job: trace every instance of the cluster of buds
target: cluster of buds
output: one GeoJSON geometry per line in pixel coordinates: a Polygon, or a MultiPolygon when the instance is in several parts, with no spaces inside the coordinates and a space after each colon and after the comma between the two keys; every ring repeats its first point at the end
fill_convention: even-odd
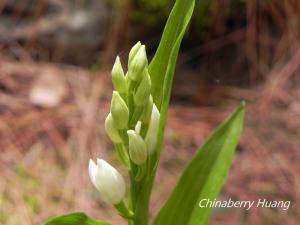
{"type": "Polygon", "coordinates": [[[128,152],[129,160],[137,165],[143,165],[147,160],[148,156],[154,152],[155,148],[160,115],[158,110],[152,99],[151,92],[151,79],[148,70],[148,62],[146,54],[145,46],[138,42],[131,50],[129,54],[128,65],[128,72],[125,74],[119,58],[117,57],[112,70],[112,81],[114,88],[111,104],[111,109],[106,119],[105,124],[106,132],[114,144],[117,145],[117,149],[129,150],[123,154],[119,154],[123,162],[129,161],[125,158],[128,152]]]}
{"type": "MultiPolygon", "coordinates": [[[[147,161],[155,151],[157,142],[157,133],[159,128],[160,114],[158,109],[154,103],[151,94],[151,78],[148,69],[148,63],[145,46],[138,42],[130,51],[128,59],[128,72],[125,74],[119,57],[117,57],[112,70],[112,81],[114,89],[112,96],[110,111],[105,121],[105,129],[107,134],[113,143],[119,157],[126,167],[133,173],[138,173],[140,178],[140,171],[144,171],[147,166],[147,161]]],[[[89,171],[90,177],[93,183],[105,200],[117,206],[122,203],[125,195],[125,183],[123,177],[109,164],[103,160],[98,160],[97,164],[90,160],[89,171]]]]}

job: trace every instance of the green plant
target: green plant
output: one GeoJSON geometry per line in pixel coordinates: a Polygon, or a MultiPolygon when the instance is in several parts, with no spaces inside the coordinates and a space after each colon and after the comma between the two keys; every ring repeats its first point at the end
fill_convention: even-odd
{"type": "MultiPolygon", "coordinates": [[[[128,72],[125,74],[118,56],[112,70],[112,80],[115,90],[112,97],[111,110],[105,121],[105,128],[107,133],[114,145],[121,162],[128,171],[130,179],[128,202],[126,202],[126,185],[123,178],[116,169],[102,159],[98,159],[96,163],[90,159],[89,172],[92,182],[105,200],[113,205],[122,217],[128,220],[128,225],[148,225],[148,214],[149,202],[154,179],[162,148],[162,144],[176,61],[181,41],[190,20],[194,7],[194,0],[177,0],[167,22],[160,44],[154,57],[148,66],[145,46],[138,42],[129,53],[128,66],[128,72]]],[[[153,225],[199,225],[206,224],[210,210],[210,208],[202,208],[198,207],[199,200],[205,198],[216,198],[224,182],[231,163],[232,157],[241,133],[244,113],[244,103],[241,103],[234,113],[219,127],[199,150],[183,172],[181,177],[169,198],[154,219],[153,225]]],[[[51,219],[43,225],[107,224],[107,222],[98,221],[88,217],[83,213],[76,213],[51,219]]]]}

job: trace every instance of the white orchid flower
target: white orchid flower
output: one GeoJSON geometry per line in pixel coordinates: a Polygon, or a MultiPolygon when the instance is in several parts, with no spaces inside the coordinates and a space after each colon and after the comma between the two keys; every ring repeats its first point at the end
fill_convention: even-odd
{"type": "Polygon", "coordinates": [[[104,200],[114,205],[119,204],[124,198],[126,190],[126,187],[125,182],[121,174],[112,166],[104,160],[102,159],[97,159],[97,164],[92,160],[90,158],[89,165],[89,175],[91,180],[93,184],[100,193],[104,200]]]}

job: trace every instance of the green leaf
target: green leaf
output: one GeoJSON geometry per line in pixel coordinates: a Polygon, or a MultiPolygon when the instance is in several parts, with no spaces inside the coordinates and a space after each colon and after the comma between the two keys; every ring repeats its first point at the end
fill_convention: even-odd
{"type": "Polygon", "coordinates": [[[110,224],[106,222],[93,219],[89,217],[84,213],[80,212],[76,212],[74,213],[68,214],[61,216],[56,217],[48,219],[43,225],[110,225],[110,224]]]}
{"type": "Polygon", "coordinates": [[[218,196],[220,190],[224,183],[227,174],[231,164],[233,154],[238,142],[242,128],[245,109],[245,104],[242,102],[236,110],[213,134],[196,154],[186,168],[183,173],[171,195],[165,204],[161,209],[154,221],[154,225],[202,225],[206,224],[210,212],[210,208],[200,208],[198,204],[200,200],[206,198],[213,199],[218,196]]]}
{"type": "Polygon", "coordinates": [[[167,111],[169,103],[175,67],[180,45],[185,32],[193,12],[195,0],[176,0],[167,22],[157,51],[149,66],[149,73],[151,77],[152,87],[151,92],[154,101],[160,112],[160,126],[158,134],[158,140],[156,146],[156,152],[150,158],[148,175],[144,177],[140,185],[138,196],[136,202],[135,210],[136,216],[134,220],[134,224],[141,225],[148,225],[148,208],[150,196],[160,153],[164,132],[164,128],[166,123],[167,111]]]}
{"type": "Polygon", "coordinates": [[[193,12],[195,1],[193,0],[177,0],[170,14],[163,33],[159,46],[154,57],[149,66],[149,72],[151,76],[152,82],[152,93],[154,102],[160,110],[163,97],[164,95],[168,105],[168,100],[170,95],[177,57],[180,45],[185,32],[193,12]]]}
{"type": "Polygon", "coordinates": [[[160,122],[155,154],[151,155],[150,163],[151,173],[152,173],[146,186],[151,186],[153,182],[159,160],[162,147],[162,144],[167,117],[167,113],[170,99],[171,92],[177,57],[181,42],[193,12],[195,4],[195,0],[177,0],[170,14],[163,33],[158,49],[154,57],[149,66],[149,71],[152,81],[152,92],[153,99],[160,111],[160,122]]]}

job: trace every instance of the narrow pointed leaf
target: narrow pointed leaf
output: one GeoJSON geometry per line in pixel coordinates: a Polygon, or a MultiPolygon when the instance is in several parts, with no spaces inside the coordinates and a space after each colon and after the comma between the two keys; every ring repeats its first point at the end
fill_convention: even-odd
{"type": "Polygon", "coordinates": [[[93,219],[89,217],[84,213],[79,212],[75,212],[75,213],[68,214],[61,216],[56,217],[48,219],[43,225],[110,225],[110,224],[106,222],[93,219]]]}
{"type": "Polygon", "coordinates": [[[152,93],[154,101],[158,108],[160,109],[164,93],[168,96],[171,91],[173,77],[175,69],[177,57],[180,45],[185,32],[193,12],[195,0],[177,0],[170,14],[163,33],[159,46],[154,57],[149,66],[149,72],[151,76],[152,82],[152,93]]]}
{"type": "Polygon", "coordinates": [[[245,110],[244,103],[242,103],[237,109],[213,134],[196,154],[184,170],[181,177],[171,195],[165,204],[161,209],[154,221],[154,225],[205,225],[211,208],[200,208],[198,205],[200,199],[207,198],[213,199],[217,196],[224,183],[227,174],[231,164],[233,154],[238,142],[242,128],[244,113],[245,110]]]}

